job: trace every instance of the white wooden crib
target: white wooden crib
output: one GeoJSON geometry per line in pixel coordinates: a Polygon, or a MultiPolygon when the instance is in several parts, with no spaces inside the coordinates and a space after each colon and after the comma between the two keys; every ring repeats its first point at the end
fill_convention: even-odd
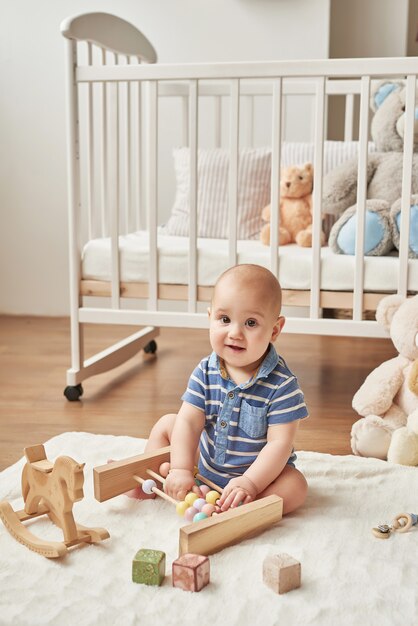
{"type": "Polygon", "coordinates": [[[73,400],[80,398],[83,380],[120,364],[140,350],[155,351],[159,326],[203,328],[207,326],[206,308],[216,277],[227,267],[244,262],[260,263],[271,269],[281,281],[287,321],[285,331],[336,335],[383,336],[376,322],[364,319],[363,310],[374,310],[385,293],[411,294],[418,291],[418,260],[408,260],[409,211],[403,216],[400,255],[387,257],[363,257],[370,81],[388,76],[406,80],[408,97],[402,198],[407,206],[411,185],[414,101],[417,64],[414,58],[195,64],[158,64],[153,47],[135,26],[110,14],[94,13],[67,19],[60,28],[66,38],[71,322],[72,365],[67,374],[66,398],[73,400]],[[278,206],[280,166],[314,161],[313,247],[278,246],[278,214],[273,212],[271,247],[263,246],[257,238],[241,238],[240,196],[245,195],[248,179],[239,176],[244,159],[258,159],[258,182],[266,173],[266,155],[268,159],[268,201],[278,206]],[[336,255],[320,245],[322,181],[325,170],[348,156],[351,150],[359,154],[357,251],[355,256],[336,255]],[[206,157],[216,173],[227,163],[226,215],[222,235],[200,232],[200,184],[214,185],[199,166],[206,157]],[[137,325],[141,330],[90,359],[84,360],[83,324],[110,324],[137,325]],[[344,142],[327,142],[327,113],[335,96],[344,100],[344,142]],[[180,201],[179,177],[186,194],[188,233],[173,234],[168,229],[171,205],[180,201]],[[349,309],[352,319],[327,319],[323,309],[349,309]],[[177,182],[173,179],[172,152],[175,146],[184,146],[177,154],[177,182]],[[352,142],[358,122],[358,141],[352,142]]]}

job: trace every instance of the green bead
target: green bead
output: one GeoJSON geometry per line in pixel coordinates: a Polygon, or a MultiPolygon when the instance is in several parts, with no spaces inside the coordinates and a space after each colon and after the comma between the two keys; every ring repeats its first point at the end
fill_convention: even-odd
{"type": "Polygon", "coordinates": [[[156,550],[146,549],[140,549],[135,556],[132,565],[132,581],[141,584],[160,586],[163,581],[165,576],[165,560],[166,556],[164,552],[156,550]]]}

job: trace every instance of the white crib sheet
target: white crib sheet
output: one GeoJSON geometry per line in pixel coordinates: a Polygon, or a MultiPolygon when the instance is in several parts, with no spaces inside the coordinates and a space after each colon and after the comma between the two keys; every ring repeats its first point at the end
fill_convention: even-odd
{"type": "MultiPolygon", "coordinates": [[[[171,284],[187,284],[188,270],[188,238],[158,234],[158,275],[160,283],[171,284]]],[[[149,237],[147,231],[138,231],[119,238],[120,252],[120,268],[121,280],[125,282],[148,282],[149,272],[149,237]]],[[[283,289],[309,290],[310,285],[312,249],[291,245],[281,246],[279,252],[279,279],[283,289]]],[[[327,247],[322,247],[321,252],[321,289],[333,291],[353,291],[355,261],[355,257],[335,254],[327,247]]],[[[198,284],[202,286],[212,286],[219,274],[228,267],[228,240],[199,238],[198,243],[198,284]]],[[[388,257],[365,257],[365,291],[376,292],[393,291],[397,289],[397,271],[399,260],[395,253],[388,257]]],[[[111,273],[110,238],[90,240],[84,247],[82,259],[82,279],[109,281],[111,273]]],[[[238,241],[238,263],[256,263],[269,268],[270,256],[270,248],[252,239],[251,241],[238,241]]],[[[409,259],[409,269],[408,290],[418,291],[418,259],[409,259]]]]}

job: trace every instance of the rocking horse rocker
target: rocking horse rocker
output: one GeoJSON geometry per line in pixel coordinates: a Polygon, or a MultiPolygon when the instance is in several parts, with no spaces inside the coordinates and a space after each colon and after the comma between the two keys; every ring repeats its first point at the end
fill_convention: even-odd
{"type": "Polygon", "coordinates": [[[58,457],[54,464],[47,460],[43,444],[25,448],[24,452],[27,460],[22,472],[22,495],[25,503],[23,510],[15,511],[7,501],[0,502],[0,518],[12,536],[18,541],[30,549],[48,558],[57,558],[65,555],[70,547],[80,544],[91,543],[97,543],[109,537],[109,533],[104,528],[88,528],[76,523],[73,516],[72,510],[74,502],[80,501],[84,496],[83,490],[84,476],[83,472],[84,464],[79,464],[71,458],[67,456],[58,457]],[[44,540],[39,538],[30,532],[23,522],[46,514],[54,524],[62,529],[64,537],[62,542],[44,540]]]}

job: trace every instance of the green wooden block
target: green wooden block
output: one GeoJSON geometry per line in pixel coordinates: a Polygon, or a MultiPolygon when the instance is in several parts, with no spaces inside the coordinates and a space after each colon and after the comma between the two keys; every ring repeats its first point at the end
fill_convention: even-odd
{"type": "Polygon", "coordinates": [[[156,550],[146,549],[140,549],[135,556],[132,565],[132,581],[141,584],[160,586],[163,581],[165,576],[165,562],[166,556],[164,552],[156,550]]]}

